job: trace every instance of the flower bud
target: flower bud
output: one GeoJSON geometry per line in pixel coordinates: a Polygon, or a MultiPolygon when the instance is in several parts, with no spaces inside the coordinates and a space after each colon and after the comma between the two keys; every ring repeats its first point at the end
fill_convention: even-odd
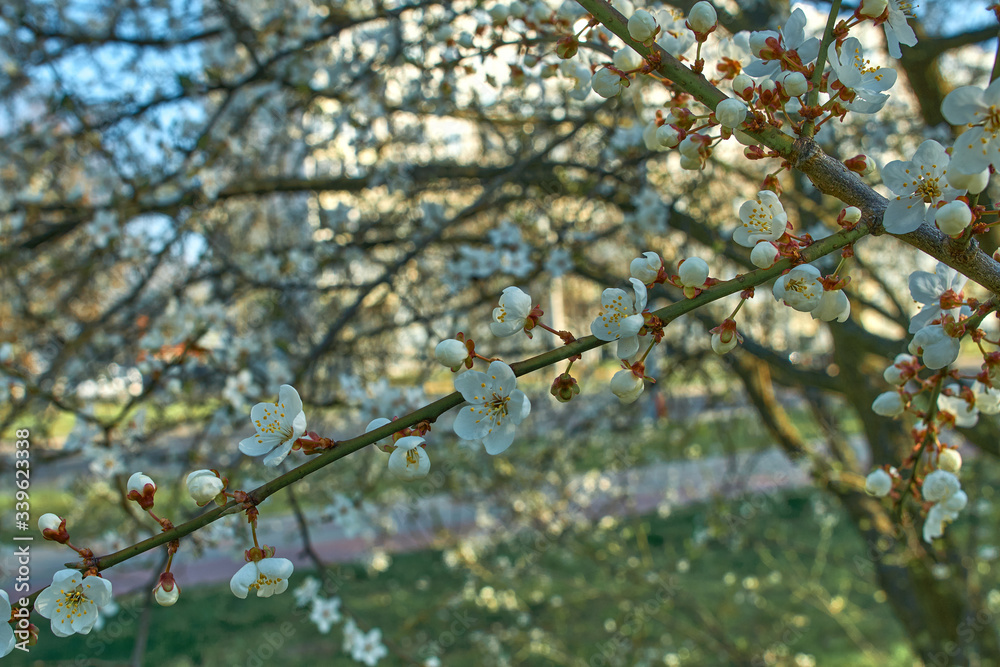
{"type": "Polygon", "coordinates": [[[487,10],[494,24],[499,24],[504,22],[507,20],[509,13],[507,6],[502,3],[497,3],[487,10]]]}
{"type": "Polygon", "coordinates": [[[808,81],[802,73],[798,72],[789,72],[782,80],[782,85],[786,93],[792,97],[797,97],[808,92],[808,81]]]}
{"type": "Polygon", "coordinates": [[[127,483],[127,498],[136,502],[145,510],[152,508],[154,503],[154,495],[156,490],[156,486],[152,479],[141,472],[135,472],[129,479],[127,483]]]}
{"type": "Polygon", "coordinates": [[[211,470],[203,469],[194,471],[187,476],[186,480],[186,484],[188,491],[191,496],[199,506],[203,506],[214,500],[223,490],[225,486],[222,480],[211,470]]]}
{"type": "Polygon", "coordinates": [[[633,40],[645,44],[651,42],[655,36],[658,27],[655,18],[646,10],[640,9],[635,11],[629,19],[627,25],[629,33],[633,40]]]}
{"type": "Polygon", "coordinates": [[[709,266],[705,261],[697,257],[691,257],[682,261],[679,267],[678,274],[681,284],[686,287],[700,288],[704,285],[709,275],[709,266]]]}
{"type": "Polygon", "coordinates": [[[563,373],[556,377],[551,386],[550,393],[560,402],[565,403],[569,401],[576,395],[580,394],[581,390],[579,385],[576,379],[568,373],[563,373]]]}
{"type": "Polygon", "coordinates": [[[711,344],[713,351],[720,355],[724,355],[736,347],[738,340],[736,336],[733,336],[729,338],[728,342],[724,342],[720,333],[712,334],[711,344]]]}
{"type": "Polygon", "coordinates": [[[615,52],[612,58],[615,67],[624,71],[628,71],[635,70],[641,67],[644,62],[642,56],[629,46],[625,46],[615,52]]]}
{"type": "Polygon", "coordinates": [[[680,168],[687,170],[700,170],[704,166],[699,155],[694,157],[686,155],[682,155],[680,162],[680,168]]]}
{"type": "Polygon", "coordinates": [[[716,27],[717,23],[717,13],[713,5],[709,2],[702,0],[694,5],[690,11],[687,22],[691,29],[698,33],[708,33],[716,27]]]}
{"type": "Polygon", "coordinates": [[[435,349],[434,356],[438,362],[454,371],[464,364],[469,355],[468,349],[464,343],[456,339],[447,339],[438,343],[435,349]]]}
{"type": "Polygon", "coordinates": [[[604,68],[597,71],[593,76],[591,81],[591,85],[594,91],[603,98],[610,98],[619,94],[623,86],[628,86],[629,82],[614,71],[608,68],[604,68]]]}
{"type": "Polygon", "coordinates": [[[924,480],[921,489],[921,494],[924,500],[932,502],[937,502],[948,499],[960,490],[960,484],[956,476],[952,473],[944,470],[938,469],[928,474],[924,480]]]}
{"type": "Polygon", "coordinates": [[[884,469],[878,468],[867,476],[865,484],[865,489],[868,494],[877,497],[884,497],[889,493],[892,487],[892,478],[884,469]]]}
{"type": "Polygon", "coordinates": [[[630,275],[646,285],[654,282],[657,278],[663,262],[655,252],[649,251],[644,253],[642,257],[633,259],[630,264],[630,275]]]}
{"type": "Polygon", "coordinates": [[[893,391],[880,394],[874,401],[872,405],[872,409],[876,414],[887,417],[894,417],[900,415],[904,410],[904,406],[902,398],[898,392],[893,391]]]}
{"type": "MultiPolygon", "coordinates": [[[[749,44],[751,51],[755,56],[760,57],[763,49],[767,48],[766,40],[771,37],[777,38],[779,37],[778,32],[767,30],[765,31],[756,31],[751,33],[749,37],[749,44]]],[[[772,91],[773,89],[773,81],[771,81],[772,91]]]]}
{"type": "Polygon", "coordinates": [[[742,124],[746,118],[747,114],[747,109],[746,105],[742,100],[735,98],[729,98],[717,104],[716,113],[716,118],[722,126],[730,129],[735,128],[742,124]]]}
{"type": "Polygon", "coordinates": [[[843,220],[850,224],[854,224],[860,221],[862,214],[861,210],[856,207],[851,206],[845,208],[843,211],[843,220]]]}
{"type": "Polygon", "coordinates": [[[981,193],[986,188],[989,183],[990,176],[989,169],[973,174],[965,174],[953,169],[949,169],[946,174],[948,184],[957,189],[964,190],[973,195],[981,193]]]}
{"type": "Polygon", "coordinates": [[[956,200],[947,203],[939,208],[935,215],[935,220],[939,229],[944,233],[950,236],[960,234],[971,223],[972,215],[970,208],[962,201],[956,200]]]}
{"type": "Polygon", "coordinates": [[[755,87],[753,79],[744,73],[740,73],[734,77],[732,84],[734,93],[741,98],[748,99],[752,97],[755,87]]]}
{"type": "Polygon", "coordinates": [[[569,59],[576,55],[578,51],[579,42],[574,36],[564,36],[558,40],[556,47],[556,53],[559,58],[564,59],[569,59]]]}
{"type": "Polygon", "coordinates": [[[620,399],[622,403],[628,404],[637,400],[644,390],[644,382],[642,378],[638,377],[629,369],[624,369],[617,372],[613,377],[610,383],[612,392],[620,399]]]}
{"type": "Polygon", "coordinates": [[[916,357],[906,354],[901,354],[896,356],[893,364],[886,368],[883,374],[885,381],[894,385],[904,385],[911,375],[904,375],[902,366],[912,364],[916,362],[916,357]]]}
{"type": "Polygon", "coordinates": [[[771,243],[767,241],[761,241],[756,244],[751,252],[750,258],[752,263],[759,268],[769,268],[775,263],[779,255],[778,249],[771,243]]]}
{"type": "Polygon", "coordinates": [[[859,11],[859,15],[871,18],[877,18],[883,14],[887,7],[888,1],[886,0],[863,0],[859,11]]]}
{"type": "Polygon", "coordinates": [[[960,454],[956,449],[948,448],[944,448],[939,452],[938,463],[938,468],[945,471],[955,474],[959,473],[962,463],[962,458],[960,454]]]}
{"type": "Polygon", "coordinates": [[[959,490],[946,499],[941,503],[944,509],[953,512],[958,512],[965,508],[968,502],[968,496],[963,490],[959,490]]]}
{"type": "Polygon", "coordinates": [[[45,513],[38,519],[38,527],[44,538],[44,539],[64,544],[69,541],[69,535],[65,526],[65,520],[52,513],[45,513]]]}
{"type": "Polygon", "coordinates": [[[158,584],[154,588],[154,598],[159,605],[166,607],[171,606],[176,603],[179,598],[180,590],[179,586],[175,582],[173,574],[169,572],[165,572],[160,575],[158,584]]]}
{"type": "Polygon", "coordinates": [[[662,147],[671,148],[676,147],[680,142],[680,136],[677,130],[670,125],[665,124],[656,129],[656,139],[662,147]]]}

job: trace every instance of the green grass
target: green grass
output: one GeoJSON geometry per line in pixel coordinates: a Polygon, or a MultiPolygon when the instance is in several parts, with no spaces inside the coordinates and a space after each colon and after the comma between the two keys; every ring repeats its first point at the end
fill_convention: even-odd
{"type": "MultiPolygon", "coordinates": [[[[427,551],[393,555],[392,567],[381,573],[358,566],[337,567],[338,595],[362,623],[378,627],[401,653],[421,657],[436,642],[451,644],[441,655],[445,665],[491,665],[487,643],[497,641],[512,665],[585,664],[602,651],[616,652],[628,664],[636,664],[641,655],[610,648],[625,638],[649,648],[662,665],[664,654],[676,655],[684,666],[730,664],[714,638],[722,637],[750,657],[777,650],[778,664],[790,664],[796,653],[811,654],[820,666],[912,665],[903,634],[869,576],[839,565],[864,554],[863,544],[834,508],[819,512],[820,493],[771,496],[744,520],[741,511],[747,504],[689,507],[665,517],[654,515],[602,521],[601,525],[529,542],[517,537],[473,555],[427,551]],[[867,655],[850,635],[854,632],[879,650],[867,655]]],[[[274,598],[238,600],[224,585],[198,589],[186,587],[175,608],[153,608],[147,656],[162,667],[244,665],[269,656],[268,643],[281,644],[278,657],[283,667],[355,664],[341,650],[341,625],[323,636],[295,606],[291,592],[274,598]]],[[[42,640],[30,658],[50,664],[81,655],[104,660],[128,660],[137,624],[135,600],[128,600],[103,633],[55,640],[43,625],[42,640]]],[[[381,665],[410,664],[392,653],[381,665]]],[[[308,573],[296,571],[291,588],[300,584],[308,573]]]]}

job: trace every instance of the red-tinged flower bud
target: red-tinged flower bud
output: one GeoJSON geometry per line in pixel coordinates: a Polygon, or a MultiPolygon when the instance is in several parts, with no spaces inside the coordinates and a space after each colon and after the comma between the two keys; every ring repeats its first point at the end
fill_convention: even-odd
{"type": "Polygon", "coordinates": [[[129,479],[127,485],[127,498],[138,503],[143,510],[148,510],[152,508],[154,504],[154,495],[156,490],[156,486],[153,480],[141,472],[135,472],[129,479]]]}
{"type": "Polygon", "coordinates": [[[564,59],[569,59],[577,54],[579,43],[574,36],[564,36],[558,40],[555,51],[559,58],[564,59]]]}
{"type": "Polygon", "coordinates": [[[180,588],[175,581],[174,576],[171,572],[165,572],[160,575],[158,583],[153,589],[154,597],[158,604],[165,607],[174,605],[179,598],[180,588]]]}
{"type": "Polygon", "coordinates": [[[45,539],[63,544],[67,543],[70,537],[66,529],[66,521],[54,514],[50,513],[45,513],[39,519],[38,526],[45,539]]]}
{"type": "Polygon", "coordinates": [[[570,401],[576,395],[580,394],[581,390],[576,379],[568,373],[563,373],[555,378],[550,389],[550,393],[558,400],[564,403],[570,401]]]}
{"type": "Polygon", "coordinates": [[[875,167],[874,163],[871,158],[863,154],[859,154],[844,161],[845,166],[850,170],[864,176],[874,171],[875,167]]]}

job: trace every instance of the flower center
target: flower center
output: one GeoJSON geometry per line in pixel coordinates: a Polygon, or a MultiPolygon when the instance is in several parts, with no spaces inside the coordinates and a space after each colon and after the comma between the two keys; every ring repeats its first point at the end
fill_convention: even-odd
{"type": "Polygon", "coordinates": [[[943,195],[938,182],[939,178],[924,178],[916,185],[915,194],[920,197],[927,203],[932,203],[943,195]]]}
{"type": "Polygon", "coordinates": [[[792,278],[787,281],[785,286],[786,292],[791,291],[807,297],[811,295],[814,281],[801,278],[792,278]]]}
{"type": "Polygon", "coordinates": [[[773,205],[769,204],[764,204],[757,199],[757,205],[753,206],[746,220],[741,221],[750,232],[765,233],[769,232],[774,218],[772,211],[773,205]]]}
{"type": "Polygon", "coordinates": [[[86,609],[81,609],[81,605],[88,600],[82,589],[82,585],[80,585],[68,592],[64,590],[59,591],[65,596],[57,602],[56,616],[64,614],[69,618],[78,615],[84,615],[87,613],[86,609]]]}
{"type": "Polygon", "coordinates": [[[988,111],[984,114],[985,118],[984,129],[988,132],[995,135],[1000,129],[1000,109],[998,109],[996,105],[991,105],[988,111]]]}
{"type": "MultiPolygon", "coordinates": [[[[881,68],[878,66],[871,66],[871,60],[863,58],[860,49],[856,49],[855,51],[853,63],[854,67],[862,74],[878,72],[881,68]]],[[[877,81],[882,79],[883,75],[879,74],[875,78],[877,81]]]]}
{"type": "Polygon", "coordinates": [[[258,579],[248,586],[249,589],[254,590],[266,587],[271,587],[275,586],[281,582],[282,578],[270,578],[262,572],[258,572],[258,579]]]}

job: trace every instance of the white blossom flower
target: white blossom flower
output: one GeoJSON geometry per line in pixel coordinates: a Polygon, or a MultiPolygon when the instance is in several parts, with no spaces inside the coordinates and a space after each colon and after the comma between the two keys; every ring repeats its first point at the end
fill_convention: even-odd
{"type": "Polygon", "coordinates": [[[945,175],[949,166],[949,158],[942,146],[937,141],[927,140],[920,145],[910,161],[892,161],[882,171],[883,182],[896,196],[890,202],[883,215],[883,224],[887,232],[898,234],[912,232],[924,222],[932,223],[939,202],[952,200],[963,193],[948,184],[945,175]]]}
{"type": "MultiPolygon", "coordinates": [[[[0,659],[13,651],[16,642],[12,626],[5,621],[0,624],[0,659]]],[[[8,595],[5,590],[0,590],[0,619],[10,619],[12,611],[8,595]]]]}
{"type": "Polygon", "coordinates": [[[343,628],[343,633],[344,637],[342,647],[345,652],[350,653],[359,639],[363,634],[357,626],[353,618],[348,618],[345,622],[343,628]]]}
{"type": "Polygon", "coordinates": [[[901,395],[897,392],[891,391],[880,394],[874,401],[872,405],[872,411],[879,415],[889,417],[894,417],[903,413],[904,409],[904,404],[901,395]]]}
{"type": "Polygon", "coordinates": [[[845,105],[850,109],[859,113],[874,113],[880,110],[888,100],[889,96],[883,93],[893,86],[898,76],[894,69],[887,67],[872,66],[871,61],[865,59],[862,45],[856,37],[848,37],[838,53],[836,42],[831,44],[828,51],[828,56],[834,75],[831,81],[836,80],[856,94],[856,98],[845,105]]]}
{"type": "Polygon", "coordinates": [[[424,447],[419,446],[425,442],[424,438],[417,436],[406,436],[395,442],[396,449],[390,455],[387,468],[398,477],[405,480],[417,479],[427,475],[430,468],[430,461],[424,447]]]}
{"type": "Polygon", "coordinates": [[[944,531],[944,526],[957,518],[957,512],[947,509],[943,503],[936,503],[930,508],[922,531],[924,540],[929,543],[934,539],[942,536],[944,531]]]}
{"type": "Polygon", "coordinates": [[[624,290],[616,288],[608,288],[603,291],[601,300],[602,308],[598,316],[591,324],[592,334],[600,340],[607,341],[618,340],[617,357],[624,360],[635,354],[639,348],[638,332],[645,325],[642,313],[646,306],[647,293],[645,285],[637,278],[630,278],[635,296],[628,295],[624,290]]]}
{"type": "Polygon", "coordinates": [[[110,582],[98,576],[83,577],[77,570],[66,569],[56,572],[51,585],[40,593],[35,602],[35,611],[45,618],[51,619],[51,632],[58,637],[65,637],[76,633],[88,634],[98,619],[99,609],[112,601],[112,586],[110,582]]]}
{"type": "Polygon", "coordinates": [[[662,265],[662,261],[658,254],[651,251],[643,252],[643,256],[632,260],[630,264],[630,271],[631,277],[635,278],[646,284],[652,284],[656,279],[662,265]]]}
{"type": "Polygon", "coordinates": [[[630,85],[628,80],[623,78],[613,70],[607,68],[603,68],[595,72],[591,80],[591,86],[596,93],[602,97],[606,98],[610,98],[619,94],[624,86],[630,85]]]}
{"type": "Polygon", "coordinates": [[[551,250],[547,258],[544,263],[544,269],[548,271],[553,278],[557,278],[566,274],[573,270],[574,266],[574,262],[571,254],[567,249],[558,247],[551,250]]]}
{"type": "Polygon", "coordinates": [[[310,619],[317,627],[321,633],[327,634],[334,623],[340,622],[341,618],[340,608],[341,602],[340,598],[335,597],[330,599],[318,598],[313,599],[310,615],[310,619]]]}
{"type": "Polygon", "coordinates": [[[532,309],[531,297],[516,286],[511,286],[504,289],[499,300],[499,306],[493,310],[493,320],[490,324],[491,331],[495,336],[504,337],[514,335],[523,329],[532,309]]]}
{"type": "Polygon", "coordinates": [[[258,561],[252,561],[247,563],[232,577],[230,582],[231,590],[236,597],[245,599],[250,591],[256,591],[257,597],[267,597],[284,592],[287,588],[294,568],[292,562],[284,558],[265,557],[258,561]]]}
{"type": "Polygon", "coordinates": [[[821,273],[815,266],[804,264],[795,267],[777,279],[772,290],[775,299],[783,302],[790,307],[801,312],[810,312],[819,306],[824,293],[824,288],[820,281],[821,273]]]}
{"type": "Polygon", "coordinates": [[[908,347],[908,351],[912,354],[920,353],[923,363],[928,369],[936,370],[952,364],[957,360],[960,350],[960,342],[946,333],[941,325],[928,325],[916,332],[908,347]]]}
{"type": "Polygon", "coordinates": [[[842,322],[846,321],[850,315],[851,309],[850,301],[843,289],[838,290],[825,291],[820,299],[819,305],[814,309],[810,313],[813,319],[819,319],[823,321],[829,322],[833,321],[842,322]]]}
{"type": "Polygon", "coordinates": [[[912,4],[911,0],[889,0],[888,4],[889,14],[888,19],[883,25],[889,54],[894,58],[901,58],[900,43],[912,47],[918,42],[917,38],[913,30],[907,23],[907,11],[912,4]]]}
{"type": "Polygon", "coordinates": [[[736,228],[733,234],[733,238],[736,243],[744,247],[753,248],[761,241],[774,241],[780,238],[785,232],[787,224],[787,215],[780,201],[775,193],[769,190],[761,190],[755,199],[744,201],[739,210],[739,215],[742,225],[736,228]]]}
{"type": "Polygon", "coordinates": [[[199,506],[203,506],[214,500],[223,490],[225,485],[222,481],[212,470],[203,469],[191,472],[186,479],[186,486],[188,491],[191,496],[199,506]]]}
{"type": "Polygon", "coordinates": [[[615,373],[610,384],[612,392],[619,398],[622,403],[627,404],[634,402],[644,392],[644,382],[642,378],[638,377],[629,369],[624,369],[615,373]]]}
{"type": "Polygon", "coordinates": [[[563,76],[574,81],[574,87],[568,91],[570,97],[577,100],[583,100],[588,97],[591,91],[591,73],[589,68],[581,63],[575,60],[562,60],[558,67],[563,76]]]}
{"type": "Polygon", "coordinates": [[[297,392],[292,386],[285,384],[279,387],[279,399],[277,403],[260,402],[251,409],[251,419],[257,431],[256,435],[243,439],[239,445],[240,451],[249,456],[258,456],[270,452],[263,461],[265,465],[273,467],[279,465],[291,450],[293,444],[304,433],[306,426],[306,418],[302,408],[302,402],[297,392]]]}
{"type": "Polygon", "coordinates": [[[807,21],[805,14],[800,8],[796,8],[790,15],[786,23],[779,33],[772,31],[758,31],[751,33],[749,41],[753,55],[757,57],[742,70],[754,78],[773,77],[781,71],[781,60],[760,60],[761,50],[765,47],[767,38],[772,37],[778,38],[782,46],[788,50],[796,50],[803,64],[807,65],[817,58],[821,44],[819,39],[812,37],[806,38],[805,28],[807,21]]]}
{"type": "Polygon", "coordinates": [[[314,600],[319,599],[318,597],[322,584],[319,579],[312,576],[307,576],[301,585],[293,590],[293,594],[296,606],[303,606],[311,604],[314,600]]]}
{"type": "Polygon", "coordinates": [[[359,662],[363,662],[370,667],[374,666],[381,658],[386,656],[388,652],[381,640],[381,629],[375,628],[367,633],[359,632],[354,640],[351,652],[352,658],[359,662]]]}
{"type": "Polygon", "coordinates": [[[978,408],[974,406],[970,407],[968,402],[963,398],[959,396],[955,396],[939,395],[937,403],[939,409],[949,412],[955,416],[955,427],[970,428],[977,424],[979,412],[978,408]]]}
{"type": "Polygon", "coordinates": [[[865,489],[868,494],[877,497],[883,497],[889,494],[892,487],[892,477],[883,469],[880,468],[875,470],[866,477],[865,489]]]}
{"type": "Polygon", "coordinates": [[[931,472],[924,479],[921,489],[921,494],[924,500],[931,502],[937,502],[946,500],[960,490],[960,483],[957,477],[953,473],[943,470],[938,469],[931,472]]]}
{"type": "MultiPolygon", "coordinates": [[[[908,329],[909,333],[915,333],[935,320],[941,319],[945,315],[940,306],[940,299],[946,292],[951,291],[957,294],[961,292],[968,280],[966,276],[943,263],[939,262],[933,273],[918,270],[910,274],[908,282],[911,295],[914,300],[924,305],[920,312],[912,318],[908,329]]],[[[957,309],[951,309],[947,312],[955,317],[957,309]]]]}
{"type": "Polygon", "coordinates": [[[995,414],[1000,413],[1000,389],[988,387],[977,380],[972,386],[971,390],[976,400],[976,408],[984,414],[995,414]]]}
{"type": "Polygon", "coordinates": [[[455,378],[455,387],[470,405],[460,409],[454,424],[454,430],[460,438],[468,440],[482,439],[487,452],[492,455],[505,451],[513,441],[516,426],[527,417],[530,411],[530,401],[524,393],[516,388],[516,376],[509,366],[498,360],[490,364],[487,373],[471,370],[455,378]]]}
{"type": "Polygon", "coordinates": [[[954,169],[963,174],[971,174],[980,173],[992,164],[1000,166],[1000,116],[997,112],[997,108],[1000,103],[1000,79],[994,81],[984,90],[974,86],[962,86],[950,92],[943,100],[941,110],[946,120],[953,125],[974,125],[956,139],[952,159],[954,169]]]}

